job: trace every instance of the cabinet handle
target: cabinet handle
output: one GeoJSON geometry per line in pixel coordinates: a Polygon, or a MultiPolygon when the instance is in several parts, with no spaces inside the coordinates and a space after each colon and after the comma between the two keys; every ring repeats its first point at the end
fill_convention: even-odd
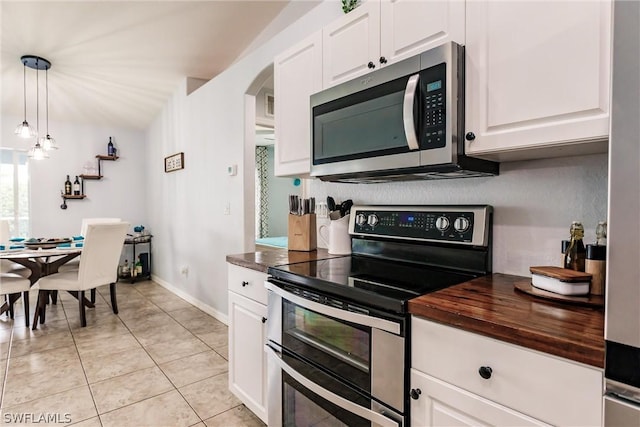
{"type": "Polygon", "coordinates": [[[242,287],[245,287],[249,285],[249,282],[245,281],[242,281],[242,287]]]}
{"type": "Polygon", "coordinates": [[[465,138],[467,141],[471,141],[475,140],[476,137],[474,133],[472,132],[468,132],[467,134],[466,132],[465,138]]]}
{"type": "Polygon", "coordinates": [[[381,56],[379,60],[381,64],[386,64],[387,62],[386,58],[383,56],[381,56]]]}
{"type": "Polygon", "coordinates": [[[419,388],[417,389],[411,389],[410,394],[411,398],[415,400],[418,400],[421,394],[421,390],[419,388]]]}
{"type": "Polygon", "coordinates": [[[479,374],[482,378],[487,379],[491,378],[492,374],[492,368],[487,366],[483,366],[479,368],[479,374]]]}
{"type": "Polygon", "coordinates": [[[375,68],[375,64],[371,61],[367,64],[368,68],[373,69],[375,68]]]}
{"type": "Polygon", "coordinates": [[[266,317],[262,317],[262,322],[263,324],[266,323],[267,319],[266,317]]]}

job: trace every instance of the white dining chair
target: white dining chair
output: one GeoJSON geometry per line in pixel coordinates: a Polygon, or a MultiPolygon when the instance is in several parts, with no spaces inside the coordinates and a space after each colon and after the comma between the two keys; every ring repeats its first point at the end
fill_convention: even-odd
{"type": "Polygon", "coordinates": [[[45,310],[50,291],[68,291],[78,298],[81,326],[86,326],[85,300],[85,291],[93,289],[106,284],[110,284],[110,294],[113,313],[118,314],[116,294],[117,269],[125,237],[130,224],[126,222],[115,222],[113,223],[99,223],[87,225],[82,253],[78,270],[74,271],[59,272],[40,278],[36,284],[39,288],[38,302],[33,324],[33,330],[37,327],[38,321],[45,323],[45,310]]]}
{"type": "MultiPolygon", "coordinates": [[[[19,264],[6,260],[0,260],[0,273],[13,273],[18,274],[24,277],[28,277],[31,271],[19,264]]],[[[10,229],[10,225],[8,220],[0,220],[0,245],[4,245],[7,249],[11,244],[10,240],[11,238],[10,229]]]]}
{"type": "MultiPolygon", "coordinates": [[[[103,217],[105,218],[83,218],[81,223],[80,236],[84,237],[86,233],[89,224],[110,223],[114,223],[121,222],[121,218],[103,217]]],[[[74,259],[59,267],[58,272],[64,272],[78,270],[79,267],[80,257],[74,259]]],[[[96,298],[92,298],[92,302],[94,302],[96,298]]]]}
{"type": "Polygon", "coordinates": [[[8,273],[2,273],[0,276],[0,295],[5,295],[5,300],[8,305],[8,311],[11,319],[14,319],[14,303],[12,300],[17,298],[21,292],[22,294],[26,325],[28,328],[29,324],[29,292],[31,284],[30,280],[18,274],[8,273]]]}

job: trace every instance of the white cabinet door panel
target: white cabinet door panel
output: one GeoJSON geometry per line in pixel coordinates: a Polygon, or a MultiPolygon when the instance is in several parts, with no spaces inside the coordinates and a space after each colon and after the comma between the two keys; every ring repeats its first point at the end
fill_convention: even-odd
{"type": "Polygon", "coordinates": [[[243,403],[263,421],[267,423],[266,354],[263,349],[266,342],[266,327],[263,321],[267,314],[267,307],[233,292],[229,292],[229,388],[243,403]]]}
{"type": "Polygon", "coordinates": [[[310,95],[322,89],[322,39],[321,32],[319,31],[310,37],[302,41],[275,58],[274,63],[275,138],[275,163],[274,168],[276,176],[308,175],[310,168],[310,131],[311,127],[310,116],[310,95]]]}
{"type": "Polygon", "coordinates": [[[400,0],[381,0],[381,28],[380,32],[381,44],[381,56],[385,57],[389,64],[420,53],[449,41],[454,41],[460,44],[465,45],[465,1],[436,0],[432,1],[400,0]]]}
{"type": "Polygon", "coordinates": [[[471,1],[467,3],[466,88],[466,131],[476,134],[476,140],[467,143],[467,153],[476,154],[514,150],[592,139],[607,139],[609,123],[611,4],[607,1],[519,1],[515,2],[471,1]]]}
{"type": "Polygon", "coordinates": [[[324,27],[322,44],[323,48],[323,87],[327,88],[369,72],[373,69],[368,67],[368,62],[373,62],[377,69],[380,65],[378,61],[380,54],[380,2],[369,0],[336,21],[324,27]]]}

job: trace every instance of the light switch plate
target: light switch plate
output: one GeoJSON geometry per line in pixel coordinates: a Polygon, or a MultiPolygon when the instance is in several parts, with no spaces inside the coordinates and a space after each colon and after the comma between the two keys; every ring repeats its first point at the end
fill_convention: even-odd
{"type": "Polygon", "coordinates": [[[237,173],[237,166],[238,165],[235,164],[227,166],[227,172],[229,176],[235,176],[237,173]]]}

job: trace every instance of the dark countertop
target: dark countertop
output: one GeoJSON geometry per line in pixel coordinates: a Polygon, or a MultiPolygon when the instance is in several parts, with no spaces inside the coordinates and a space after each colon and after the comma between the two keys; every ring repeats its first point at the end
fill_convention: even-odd
{"type": "MultiPolygon", "coordinates": [[[[493,274],[413,299],[409,303],[410,313],[451,326],[550,354],[602,368],[604,367],[604,310],[553,302],[528,295],[514,289],[514,284],[521,281],[530,282],[530,278],[503,274],[493,274]]],[[[341,255],[331,255],[324,249],[308,252],[296,251],[258,246],[256,252],[226,256],[227,262],[243,267],[267,273],[267,267],[311,260],[336,257],[341,255]]]]}
{"type": "Polygon", "coordinates": [[[596,309],[577,305],[553,302],[528,295],[514,289],[514,284],[520,281],[530,282],[530,278],[503,274],[493,274],[413,299],[409,303],[409,312],[427,319],[525,347],[604,369],[604,309],[596,309]]]}
{"type": "Polygon", "coordinates": [[[289,251],[285,249],[274,248],[263,246],[256,246],[256,252],[231,255],[227,255],[226,260],[229,263],[254,270],[263,272],[267,272],[268,267],[308,261],[312,260],[339,257],[345,255],[332,255],[328,253],[326,249],[319,248],[316,250],[308,252],[302,251],[289,251]]]}

